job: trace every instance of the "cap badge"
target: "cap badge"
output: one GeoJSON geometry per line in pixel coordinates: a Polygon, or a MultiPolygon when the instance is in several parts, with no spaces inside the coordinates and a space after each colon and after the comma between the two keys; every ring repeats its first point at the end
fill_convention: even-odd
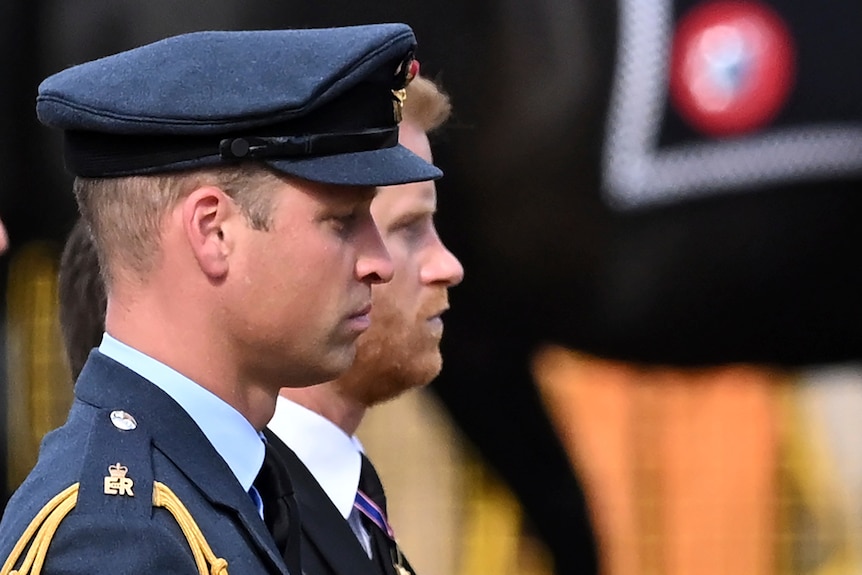
{"type": "Polygon", "coordinates": [[[403,118],[403,106],[406,99],[406,86],[419,74],[419,62],[412,58],[400,64],[396,70],[395,74],[396,78],[404,72],[404,80],[401,88],[392,90],[394,98],[393,101],[394,116],[396,123],[400,123],[403,118]]]}
{"type": "Polygon", "coordinates": [[[118,463],[108,466],[109,476],[104,477],[104,494],[109,495],[121,495],[135,496],[132,490],[133,484],[133,479],[126,477],[128,468],[118,463]]]}

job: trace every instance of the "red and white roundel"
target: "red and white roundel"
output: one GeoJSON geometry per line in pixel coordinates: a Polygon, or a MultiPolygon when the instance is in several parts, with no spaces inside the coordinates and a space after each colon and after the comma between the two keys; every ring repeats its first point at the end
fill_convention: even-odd
{"type": "Polygon", "coordinates": [[[714,0],[698,5],[685,14],[678,24],[673,40],[670,68],[670,97],[680,115],[696,129],[712,136],[728,136],[742,134],[758,129],[774,118],[786,101],[795,77],[795,50],[792,37],[784,23],[774,10],[758,2],[742,0],[714,0]]]}

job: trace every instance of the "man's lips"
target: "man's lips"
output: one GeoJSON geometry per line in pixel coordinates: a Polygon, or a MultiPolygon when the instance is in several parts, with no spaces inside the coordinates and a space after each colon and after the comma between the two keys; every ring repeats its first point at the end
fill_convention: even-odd
{"type": "Polygon", "coordinates": [[[447,305],[440,309],[439,311],[428,316],[428,320],[441,320],[441,318],[442,314],[449,310],[449,306],[447,305]]]}
{"type": "Polygon", "coordinates": [[[348,315],[347,320],[351,330],[360,333],[365,331],[370,327],[371,323],[370,314],[372,306],[369,302],[348,315]]]}
{"type": "Polygon", "coordinates": [[[436,313],[432,315],[428,316],[426,321],[428,325],[434,334],[438,337],[442,335],[443,327],[443,320],[441,316],[444,312],[448,310],[448,306],[441,309],[436,313]]]}
{"type": "Polygon", "coordinates": [[[356,311],[349,315],[350,318],[355,318],[363,316],[367,316],[370,314],[372,307],[372,303],[368,303],[360,307],[356,311]]]}

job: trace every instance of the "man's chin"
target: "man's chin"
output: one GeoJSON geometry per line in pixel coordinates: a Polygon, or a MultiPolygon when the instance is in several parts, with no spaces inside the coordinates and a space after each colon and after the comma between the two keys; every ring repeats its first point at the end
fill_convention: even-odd
{"type": "Polygon", "coordinates": [[[321,363],[316,371],[314,383],[308,383],[301,385],[304,387],[321,383],[332,381],[342,376],[350,370],[355,360],[356,354],[355,346],[349,345],[331,353],[327,356],[325,361],[321,363]]]}
{"type": "Polygon", "coordinates": [[[380,371],[373,381],[365,380],[360,388],[354,388],[354,393],[366,407],[370,407],[391,401],[412,390],[427,386],[440,373],[439,355],[411,361],[408,369],[403,365],[397,367],[392,366],[387,370],[380,371]]]}

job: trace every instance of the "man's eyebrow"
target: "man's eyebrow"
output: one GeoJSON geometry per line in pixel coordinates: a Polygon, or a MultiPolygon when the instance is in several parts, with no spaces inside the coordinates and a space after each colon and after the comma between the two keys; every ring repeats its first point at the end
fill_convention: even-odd
{"type": "Polygon", "coordinates": [[[426,218],[432,218],[436,212],[436,209],[428,207],[429,208],[417,208],[401,214],[391,222],[390,227],[396,227],[411,223],[426,218]]]}

